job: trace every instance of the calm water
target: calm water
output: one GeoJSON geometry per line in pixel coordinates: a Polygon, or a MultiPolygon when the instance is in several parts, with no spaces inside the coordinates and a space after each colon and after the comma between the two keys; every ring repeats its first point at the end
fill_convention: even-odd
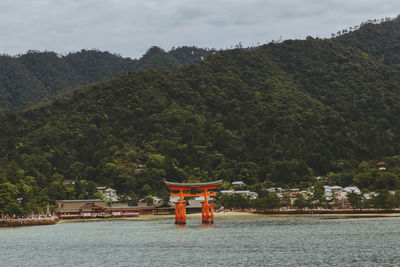
{"type": "Polygon", "coordinates": [[[58,224],[53,226],[42,226],[19,228],[8,228],[0,229],[0,266],[234,266],[317,266],[400,266],[400,218],[325,219],[321,218],[289,217],[290,218],[261,217],[218,218],[213,227],[202,227],[199,218],[189,219],[187,225],[183,228],[175,226],[172,219],[164,219],[153,221],[112,221],[58,224]]]}

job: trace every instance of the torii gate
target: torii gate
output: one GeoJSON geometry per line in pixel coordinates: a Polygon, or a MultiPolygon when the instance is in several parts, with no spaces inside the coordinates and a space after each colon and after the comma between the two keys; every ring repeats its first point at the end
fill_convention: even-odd
{"type": "Polygon", "coordinates": [[[180,202],[175,204],[175,224],[186,224],[186,204],[184,201],[184,197],[189,197],[204,196],[204,202],[202,202],[202,223],[214,223],[213,202],[208,203],[208,197],[212,196],[216,196],[216,193],[211,193],[207,191],[211,189],[216,189],[218,185],[222,184],[222,180],[217,180],[217,181],[202,183],[178,183],[165,181],[166,186],[168,186],[171,190],[175,191],[179,191],[179,193],[171,193],[171,197],[180,197],[180,202]],[[203,192],[197,193],[193,193],[194,190],[203,190],[203,192]],[[190,193],[184,193],[184,191],[190,191],[190,193]]]}

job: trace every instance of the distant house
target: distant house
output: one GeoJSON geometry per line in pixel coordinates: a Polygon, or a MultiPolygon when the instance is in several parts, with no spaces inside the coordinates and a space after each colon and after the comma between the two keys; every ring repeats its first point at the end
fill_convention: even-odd
{"type": "Polygon", "coordinates": [[[359,194],[361,193],[360,189],[358,187],[354,186],[355,187],[347,187],[343,188],[343,191],[347,193],[348,193],[355,192],[353,193],[359,194]]]}
{"type": "Polygon", "coordinates": [[[256,199],[258,196],[258,194],[254,192],[247,190],[242,190],[240,191],[235,191],[236,194],[241,194],[247,196],[251,199],[256,199]]]}
{"type": "Polygon", "coordinates": [[[248,197],[251,199],[256,199],[258,196],[258,194],[249,190],[240,190],[236,191],[232,190],[221,190],[220,193],[229,195],[238,194],[248,197]]]}
{"type": "Polygon", "coordinates": [[[232,187],[235,188],[240,188],[244,186],[246,186],[246,184],[242,181],[235,181],[231,183],[232,187]]]}
{"type": "Polygon", "coordinates": [[[343,187],[339,186],[324,186],[326,196],[327,195],[332,195],[330,194],[335,193],[343,190],[343,187]]]}
{"type": "Polygon", "coordinates": [[[379,194],[375,192],[371,192],[369,193],[364,193],[363,196],[364,199],[368,200],[372,199],[372,198],[377,196],[379,194]]]}
{"type": "Polygon", "coordinates": [[[157,196],[153,196],[153,200],[155,205],[163,204],[161,203],[163,202],[162,198],[161,198],[157,196]]]}
{"type": "Polygon", "coordinates": [[[221,190],[220,193],[222,194],[226,194],[230,195],[235,193],[235,191],[233,190],[221,190]]]}
{"type": "Polygon", "coordinates": [[[276,192],[280,193],[284,192],[283,188],[279,187],[273,187],[266,189],[262,189],[267,191],[270,192],[276,192]]]}
{"type": "Polygon", "coordinates": [[[117,202],[121,199],[120,198],[117,194],[115,189],[104,187],[97,187],[97,190],[101,193],[102,193],[105,199],[112,202],[117,202]]]}
{"type": "Polygon", "coordinates": [[[76,183],[76,180],[64,180],[63,183],[64,186],[73,185],[76,183]]]}
{"type": "Polygon", "coordinates": [[[170,203],[176,203],[180,202],[180,197],[170,197],[169,200],[170,203]]]}
{"type": "Polygon", "coordinates": [[[141,164],[140,164],[135,167],[136,171],[141,171],[145,169],[145,166],[141,164]]]}
{"type": "Polygon", "coordinates": [[[293,188],[289,190],[291,195],[296,195],[300,194],[301,190],[298,188],[293,188]]]}
{"type": "Polygon", "coordinates": [[[387,166],[387,164],[385,162],[381,161],[376,164],[379,170],[384,171],[386,170],[387,166]]]}
{"type": "MultiPolygon", "coordinates": [[[[164,204],[162,199],[160,197],[156,196],[152,196],[153,200],[153,204],[156,206],[159,206],[164,204]]],[[[145,198],[141,199],[140,198],[138,205],[140,206],[138,207],[143,207],[148,206],[145,198]]],[[[179,198],[178,201],[176,202],[179,202],[179,198]]]]}

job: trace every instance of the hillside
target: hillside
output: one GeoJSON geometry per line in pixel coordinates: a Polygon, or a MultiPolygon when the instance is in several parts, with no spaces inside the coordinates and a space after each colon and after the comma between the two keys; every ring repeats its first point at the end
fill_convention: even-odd
{"type": "MultiPolygon", "coordinates": [[[[259,187],[274,185],[303,187],[312,184],[315,176],[328,174],[330,181],[344,186],[354,184],[366,189],[400,189],[400,120],[400,71],[393,62],[382,61],[376,49],[382,40],[370,34],[369,27],[380,34],[382,28],[389,28],[400,23],[400,18],[380,24],[367,24],[354,32],[331,39],[288,40],[282,43],[272,43],[251,49],[237,49],[219,52],[196,64],[174,70],[147,70],[129,73],[105,82],[74,92],[70,98],[58,99],[53,103],[21,112],[15,112],[0,116],[0,143],[0,194],[10,197],[21,196],[27,201],[20,208],[24,210],[36,209],[56,199],[94,197],[96,185],[114,186],[120,193],[134,197],[150,194],[165,195],[164,179],[176,181],[241,180],[247,184],[259,187]],[[391,171],[376,174],[374,162],[385,158],[390,164],[391,171]],[[364,40],[363,33],[368,34],[370,44],[359,47],[354,44],[356,40],[364,40]],[[81,181],[73,187],[62,186],[64,179],[77,179],[81,181]],[[139,164],[144,164],[144,170],[134,169],[139,164]]],[[[385,46],[392,52],[398,44],[399,32],[393,31],[385,46]]]]}
{"type": "Polygon", "coordinates": [[[53,52],[46,52],[30,51],[26,54],[15,57],[4,55],[0,57],[0,110],[6,111],[23,109],[39,103],[47,98],[54,96],[61,92],[74,88],[110,79],[114,77],[130,71],[136,71],[146,69],[172,69],[193,63],[198,63],[212,51],[193,47],[180,47],[167,52],[157,47],[151,47],[143,57],[138,60],[133,60],[129,58],[123,58],[117,55],[95,50],[84,50],[63,56],[57,54],[53,52]]]}

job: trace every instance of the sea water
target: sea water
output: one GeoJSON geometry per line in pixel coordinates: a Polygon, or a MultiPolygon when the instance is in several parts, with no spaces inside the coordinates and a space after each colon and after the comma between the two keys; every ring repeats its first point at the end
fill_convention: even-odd
{"type": "Polygon", "coordinates": [[[202,225],[199,218],[189,218],[186,226],[175,226],[173,219],[161,219],[150,221],[99,221],[72,223],[61,223],[51,226],[39,226],[16,228],[0,228],[0,266],[398,266],[400,262],[400,218],[378,218],[328,219],[324,217],[281,217],[257,216],[252,217],[217,218],[214,225],[202,225]]]}

